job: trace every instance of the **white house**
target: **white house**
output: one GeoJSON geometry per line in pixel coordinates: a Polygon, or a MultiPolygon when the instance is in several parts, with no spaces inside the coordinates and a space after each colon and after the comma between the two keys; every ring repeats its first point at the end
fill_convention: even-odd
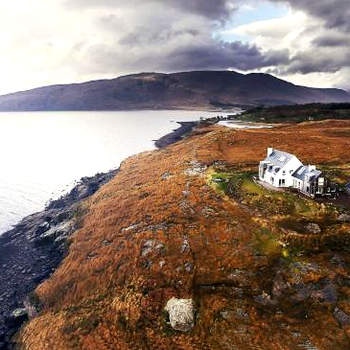
{"type": "Polygon", "coordinates": [[[297,157],[289,153],[276,150],[272,148],[267,148],[267,156],[259,165],[259,179],[275,187],[288,187],[295,188],[306,195],[313,197],[318,194],[323,194],[325,191],[326,182],[321,171],[317,170],[315,166],[310,165],[304,166],[297,157]]]}

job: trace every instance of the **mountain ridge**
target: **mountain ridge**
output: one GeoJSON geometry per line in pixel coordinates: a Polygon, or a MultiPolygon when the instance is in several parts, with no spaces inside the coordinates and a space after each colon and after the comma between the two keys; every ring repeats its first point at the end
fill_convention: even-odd
{"type": "Polygon", "coordinates": [[[237,106],[253,106],[266,105],[270,106],[286,104],[299,104],[320,102],[325,103],[350,102],[350,94],[344,90],[333,88],[316,88],[297,85],[265,73],[257,73],[243,74],[232,71],[190,71],[192,72],[166,73],[157,73],[151,72],[125,75],[111,79],[94,80],[80,83],[50,85],[12,93],[0,96],[0,111],[46,111],[85,110],[124,110],[147,109],[186,109],[231,108],[237,106]]]}

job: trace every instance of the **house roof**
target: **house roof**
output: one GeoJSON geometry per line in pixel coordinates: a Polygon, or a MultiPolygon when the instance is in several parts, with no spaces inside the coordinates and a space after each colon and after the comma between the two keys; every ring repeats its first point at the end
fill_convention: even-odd
{"type": "Polygon", "coordinates": [[[277,167],[282,168],[291,160],[294,158],[296,158],[295,156],[289,153],[277,150],[274,149],[270,155],[266,157],[264,161],[267,162],[268,162],[277,167]]]}
{"type": "Polygon", "coordinates": [[[291,175],[294,177],[298,179],[303,181],[305,180],[307,176],[311,179],[312,178],[319,177],[322,173],[321,171],[314,169],[310,170],[310,167],[308,166],[303,166],[305,165],[301,166],[291,175]]]}

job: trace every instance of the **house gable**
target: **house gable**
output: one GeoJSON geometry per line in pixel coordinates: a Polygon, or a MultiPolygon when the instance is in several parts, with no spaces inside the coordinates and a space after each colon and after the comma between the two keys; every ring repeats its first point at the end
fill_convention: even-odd
{"type": "Polygon", "coordinates": [[[259,176],[260,180],[267,182],[272,185],[276,187],[289,187],[293,185],[292,175],[302,164],[295,156],[289,153],[276,150],[268,147],[267,156],[260,164],[259,169],[259,176]]]}

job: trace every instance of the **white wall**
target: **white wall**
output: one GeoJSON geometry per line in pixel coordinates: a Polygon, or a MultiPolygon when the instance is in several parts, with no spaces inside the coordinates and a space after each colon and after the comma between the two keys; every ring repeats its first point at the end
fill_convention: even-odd
{"type": "Polygon", "coordinates": [[[276,187],[293,187],[293,180],[292,175],[299,167],[303,165],[296,157],[293,157],[286,165],[285,167],[281,169],[276,173],[274,171],[270,172],[267,169],[263,178],[261,175],[260,168],[262,167],[264,163],[262,162],[260,163],[259,168],[259,179],[268,183],[276,187]],[[284,184],[283,185],[282,180],[284,180],[284,184]],[[281,186],[280,183],[280,179],[281,181],[281,186]],[[272,180],[273,177],[273,182],[272,180]]]}

